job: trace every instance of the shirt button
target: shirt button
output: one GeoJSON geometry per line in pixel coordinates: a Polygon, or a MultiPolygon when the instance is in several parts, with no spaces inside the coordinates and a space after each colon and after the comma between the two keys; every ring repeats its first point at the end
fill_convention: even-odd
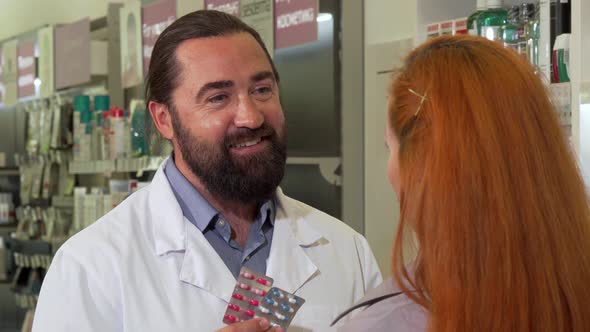
{"type": "Polygon", "coordinates": [[[251,258],[249,254],[248,256],[245,257],[246,262],[247,261],[251,258]]]}
{"type": "Polygon", "coordinates": [[[225,225],[225,221],[222,219],[218,221],[218,225],[221,227],[223,227],[225,225]]]}

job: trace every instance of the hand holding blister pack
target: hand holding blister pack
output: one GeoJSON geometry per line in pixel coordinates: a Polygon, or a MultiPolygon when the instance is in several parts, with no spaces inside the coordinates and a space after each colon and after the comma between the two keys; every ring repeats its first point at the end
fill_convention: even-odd
{"type": "Polygon", "coordinates": [[[273,286],[273,278],[258,274],[246,268],[242,268],[238,280],[223,318],[223,323],[230,324],[241,322],[258,317],[264,318],[269,321],[272,326],[280,326],[285,332],[298,311],[305,301],[301,298],[273,286]]]}

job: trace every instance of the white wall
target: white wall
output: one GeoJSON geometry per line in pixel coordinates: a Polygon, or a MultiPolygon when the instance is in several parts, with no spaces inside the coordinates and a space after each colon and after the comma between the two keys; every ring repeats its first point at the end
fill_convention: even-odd
{"type": "Polygon", "coordinates": [[[417,0],[365,0],[365,40],[366,44],[377,44],[414,37],[416,25],[416,16],[417,0]]]}
{"type": "MultiPolygon", "coordinates": [[[[109,2],[128,3],[138,0],[0,0],[0,22],[2,22],[0,32],[0,41],[34,29],[45,24],[64,23],[68,23],[76,21],[85,17],[89,17],[92,19],[107,15],[107,7],[109,2]]],[[[203,0],[177,0],[177,10],[179,14],[184,14],[190,11],[203,8],[203,0]]]]}
{"type": "Polygon", "coordinates": [[[412,47],[417,23],[417,0],[365,0],[365,27],[364,94],[364,233],[375,255],[384,277],[390,276],[393,238],[399,221],[399,207],[397,199],[389,184],[386,172],[389,153],[384,140],[386,110],[387,88],[390,81],[390,70],[395,66],[399,66],[403,57],[412,47]]]}

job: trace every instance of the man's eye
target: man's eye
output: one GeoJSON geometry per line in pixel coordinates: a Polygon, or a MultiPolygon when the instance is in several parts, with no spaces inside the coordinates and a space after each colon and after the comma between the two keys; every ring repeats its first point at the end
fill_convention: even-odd
{"type": "Polygon", "coordinates": [[[262,100],[267,100],[271,98],[273,94],[273,90],[271,87],[265,86],[261,86],[263,87],[258,87],[254,89],[253,94],[257,99],[262,100]]]}
{"type": "Polygon", "coordinates": [[[213,103],[221,103],[227,100],[228,98],[228,96],[223,94],[219,95],[216,95],[208,99],[208,102],[213,103]]]}

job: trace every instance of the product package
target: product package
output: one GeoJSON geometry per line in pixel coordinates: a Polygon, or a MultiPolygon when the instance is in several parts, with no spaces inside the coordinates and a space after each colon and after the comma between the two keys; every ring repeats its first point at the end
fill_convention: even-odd
{"type": "Polygon", "coordinates": [[[428,25],[427,24],[426,29],[427,37],[428,39],[433,38],[440,36],[440,24],[438,23],[433,23],[428,25]]]}
{"type": "Polygon", "coordinates": [[[453,27],[454,23],[451,19],[451,21],[447,21],[443,22],[440,23],[440,35],[453,35],[453,27]]]}
{"type": "Polygon", "coordinates": [[[258,316],[266,319],[274,326],[278,325],[285,331],[286,331],[297,312],[306,301],[302,298],[275,287],[272,287],[265,297],[262,303],[257,309],[261,312],[258,316]]]}
{"type": "Polygon", "coordinates": [[[305,302],[303,298],[290,293],[276,287],[272,287],[273,282],[272,278],[255,273],[246,268],[242,268],[239,278],[223,318],[223,323],[230,324],[240,322],[259,317],[265,318],[273,326],[279,326],[286,331],[298,311],[305,302]]]}
{"type": "Polygon", "coordinates": [[[36,155],[39,151],[41,131],[41,116],[42,112],[36,107],[38,105],[31,103],[29,103],[24,106],[27,113],[27,129],[26,152],[30,155],[36,155]]]}
{"type": "Polygon", "coordinates": [[[571,34],[563,34],[558,36],[555,42],[553,50],[552,58],[552,62],[553,66],[552,71],[553,75],[552,80],[553,83],[557,83],[570,82],[569,70],[570,56],[570,42],[571,34]]]}
{"type": "Polygon", "coordinates": [[[467,27],[468,21],[467,23],[468,18],[462,18],[458,19],[453,20],[453,35],[467,35],[469,32],[467,27]]]}
{"type": "Polygon", "coordinates": [[[39,102],[40,110],[40,120],[39,145],[39,153],[44,155],[48,154],[50,149],[52,136],[53,112],[48,101],[44,100],[39,102]]]}
{"type": "Polygon", "coordinates": [[[223,323],[230,324],[251,319],[255,317],[257,309],[270,289],[273,283],[273,279],[256,273],[245,267],[241,269],[240,274],[229,304],[223,319],[223,323]]]}

